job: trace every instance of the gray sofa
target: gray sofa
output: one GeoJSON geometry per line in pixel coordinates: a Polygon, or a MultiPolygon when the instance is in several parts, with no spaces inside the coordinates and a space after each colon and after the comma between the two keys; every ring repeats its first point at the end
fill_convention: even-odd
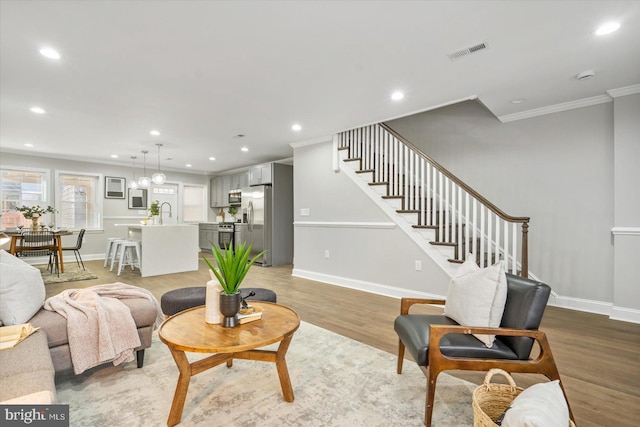
{"type": "MultiPolygon", "coordinates": [[[[45,291],[39,271],[4,251],[0,251],[0,322],[7,325],[25,323],[30,323],[39,330],[11,349],[0,351],[0,402],[16,400],[9,403],[55,403],[55,374],[61,372],[73,369],[69,348],[66,318],[57,313],[43,309],[45,291]],[[48,392],[50,401],[46,401],[48,392]]],[[[136,325],[141,344],[136,350],[138,367],[142,367],[144,358],[144,350],[150,346],[154,325],[161,314],[157,303],[145,298],[129,298],[120,300],[128,306],[136,325]]]]}

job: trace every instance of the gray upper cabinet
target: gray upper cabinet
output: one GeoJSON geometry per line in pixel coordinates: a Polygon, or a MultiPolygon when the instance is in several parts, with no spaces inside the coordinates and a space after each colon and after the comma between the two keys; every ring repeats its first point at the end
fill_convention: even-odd
{"type": "Polygon", "coordinates": [[[230,175],[230,190],[234,190],[243,188],[248,186],[249,178],[249,172],[245,171],[237,174],[230,175]]]}
{"type": "Polygon", "coordinates": [[[230,187],[230,175],[222,175],[224,176],[215,177],[210,180],[210,206],[216,208],[226,207],[229,206],[228,199],[228,195],[230,187]]]}
{"type": "Polygon", "coordinates": [[[272,184],[272,163],[266,163],[268,164],[263,164],[252,167],[249,171],[249,186],[252,186],[268,184],[272,184]]]}
{"type": "Polygon", "coordinates": [[[210,206],[214,208],[229,207],[228,196],[230,190],[234,190],[249,186],[249,171],[243,172],[231,175],[224,175],[212,178],[210,181],[210,206]]]}

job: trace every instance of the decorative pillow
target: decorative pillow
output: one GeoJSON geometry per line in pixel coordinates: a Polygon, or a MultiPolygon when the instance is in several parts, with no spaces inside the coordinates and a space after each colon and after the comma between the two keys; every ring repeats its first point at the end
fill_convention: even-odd
{"type": "MultiPolygon", "coordinates": [[[[461,325],[467,326],[490,327],[499,327],[504,309],[507,293],[507,283],[502,261],[481,270],[475,263],[470,253],[465,262],[461,265],[449,284],[448,292],[445,305],[444,314],[461,325]]],[[[474,334],[474,336],[484,343],[488,347],[492,347],[496,335],[474,334]]]]}
{"type": "Polygon", "coordinates": [[[39,270],[33,267],[3,250],[0,250],[0,321],[5,325],[11,325],[25,323],[42,307],[46,295],[44,283],[39,270]]]}
{"type": "Polygon", "coordinates": [[[524,390],[515,398],[506,412],[502,424],[503,427],[567,427],[569,424],[569,414],[568,407],[558,380],[549,382],[536,384],[524,390]]]}

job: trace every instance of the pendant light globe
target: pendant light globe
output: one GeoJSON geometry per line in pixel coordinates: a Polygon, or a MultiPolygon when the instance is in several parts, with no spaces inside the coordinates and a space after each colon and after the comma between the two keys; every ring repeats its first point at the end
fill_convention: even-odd
{"type": "Polygon", "coordinates": [[[153,174],[151,179],[156,185],[160,185],[165,183],[166,179],[166,175],[164,173],[160,172],[160,148],[164,144],[158,143],[156,143],[158,156],[157,159],[157,172],[153,174]]]}
{"type": "Polygon", "coordinates": [[[143,153],[144,171],[143,176],[139,177],[137,182],[139,187],[144,189],[148,189],[150,187],[151,183],[151,179],[147,176],[146,171],[146,155],[148,152],[147,150],[143,150],[142,153],[143,153]]]}

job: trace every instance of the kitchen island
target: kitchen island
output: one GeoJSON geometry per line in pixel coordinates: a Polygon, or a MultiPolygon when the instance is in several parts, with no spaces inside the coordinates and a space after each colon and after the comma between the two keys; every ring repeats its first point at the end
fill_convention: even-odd
{"type": "Polygon", "coordinates": [[[116,224],[117,227],[128,227],[128,239],[141,241],[141,256],[140,265],[141,276],[144,277],[198,270],[198,256],[199,252],[198,237],[198,225],[187,224],[163,225],[116,224]]]}

